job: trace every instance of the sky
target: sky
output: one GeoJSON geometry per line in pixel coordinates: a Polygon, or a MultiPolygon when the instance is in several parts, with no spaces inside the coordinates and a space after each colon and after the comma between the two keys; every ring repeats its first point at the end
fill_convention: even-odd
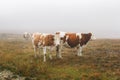
{"type": "Polygon", "coordinates": [[[120,0],[0,0],[0,33],[17,33],[32,32],[51,33],[57,31],[74,32],[78,32],[83,33],[92,32],[96,37],[101,38],[120,38],[120,0]]]}

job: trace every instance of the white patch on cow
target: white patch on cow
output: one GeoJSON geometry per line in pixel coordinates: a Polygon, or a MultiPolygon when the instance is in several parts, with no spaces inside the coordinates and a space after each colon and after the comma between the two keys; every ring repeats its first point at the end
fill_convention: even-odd
{"type": "Polygon", "coordinates": [[[64,37],[66,33],[67,32],[60,32],[60,37],[64,37]]]}
{"type": "Polygon", "coordinates": [[[70,47],[67,41],[69,39],[69,35],[66,35],[66,37],[64,45],[65,46],[70,48],[70,47]]]}
{"type": "Polygon", "coordinates": [[[76,36],[79,36],[79,39],[83,38],[82,37],[81,33],[76,33],[76,36]]]}
{"type": "Polygon", "coordinates": [[[69,48],[71,48],[70,45],[69,45],[67,40],[69,39],[69,35],[67,35],[65,40],[66,40],[64,44],[64,46],[65,46],[69,48]]]}
{"type": "Polygon", "coordinates": [[[60,35],[59,34],[55,34],[54,41],[54,42],[56,46],[59,45],[60,45],[60,35]]]}
{"type": "Polygon", "coordinates": [[[66,38],[66,42],[68,40],[69,36],[67,34],[66,38]]]}
{"type": "Polygon", "coordinates": [[[60,38],[56,38],[55,41],[55,45],[60,45],[60,38]]]}
{"type": "Polygon", "coordinates": [[[41,46],[42,42],[41,44],[41,41],[39,41],[38,46],[41,46]]]}
{"type": "Polygon", "coordinates": [[[49,34],[46,33],[41,34],[45,37],[49,34]]]}

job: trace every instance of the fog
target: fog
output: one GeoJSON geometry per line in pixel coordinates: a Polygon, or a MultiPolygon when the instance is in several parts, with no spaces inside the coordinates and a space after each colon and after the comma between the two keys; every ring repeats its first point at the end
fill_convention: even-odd
{"type": "Polygon", "coordinates": [[[101,38],[120,38],[120,1],[118,0],[1,0],[0,3],[0,33],[12,33],[37,32],[45,32],[51,33],[57,31],[77,32],[90,32],[94,33],[96,37],[101,38]]]}

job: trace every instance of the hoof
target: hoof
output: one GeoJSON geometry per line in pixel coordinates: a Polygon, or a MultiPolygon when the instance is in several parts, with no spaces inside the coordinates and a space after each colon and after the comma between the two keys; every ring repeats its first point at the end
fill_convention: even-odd
{"type": "Polygon", "coordinates": [[[82,54],[78,54],[77,56],[82,56],[82,54]]]}
{"type": "Polygon", "coordinates": [[[57,57],[60,59],[63,59],[63,57],[61,56],[57,57]]]}

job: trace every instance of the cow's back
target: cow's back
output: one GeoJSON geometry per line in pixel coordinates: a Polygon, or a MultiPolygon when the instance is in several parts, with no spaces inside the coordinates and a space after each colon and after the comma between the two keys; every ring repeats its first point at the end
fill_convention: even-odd
{"type": "Polygon", "coordinates": [[[38,46],[38,44],[40,40],[41,34],[34,33],[32,37],[33,39],[34,44],[37,48],[38,46]]]}
{"type": "Polygon", "coordinates": [[[54,45],[54,35],[47,35],[44,40],[45,40],[45,42],[44,46],[50,46],[54,45]]]}

